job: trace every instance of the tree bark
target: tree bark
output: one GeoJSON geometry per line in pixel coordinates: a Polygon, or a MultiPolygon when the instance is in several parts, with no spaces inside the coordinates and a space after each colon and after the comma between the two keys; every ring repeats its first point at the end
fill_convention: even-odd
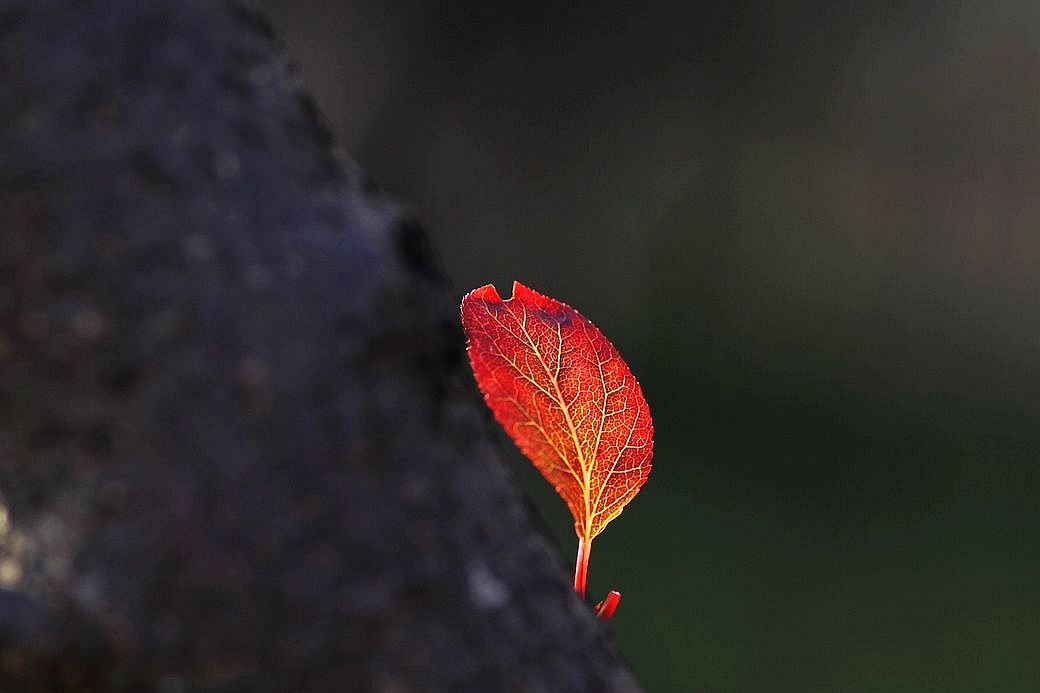
{"type": "Polygon", "coordinates": [[[575,597],[560,561],[548,548],[489,443],[488,422],[466,369],[455,299],[437,269],[421,229],[330,146],[331,139],[280,58],[265,23],[239,3],[197,0],[0,0],[0,691],[632,691],[638,688],[589,609],[575,597]]]}

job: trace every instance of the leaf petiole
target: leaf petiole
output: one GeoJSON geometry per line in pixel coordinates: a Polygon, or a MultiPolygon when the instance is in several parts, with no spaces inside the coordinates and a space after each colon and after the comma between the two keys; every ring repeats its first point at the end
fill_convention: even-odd
{"type": "Polygon", "coordinates": [[[591,540],[586,541],[579,537],[575,571],[574,589],[582,598],[586,598],[586,589],[588,565],[591,551],[591,540]]]}
{"type": "MultiPolygon", "coordinates": [[[[591,551],[591,540],[586,540],[579,538],[576,561],[574,587],[575,591],[584,599],[586,595],[588,565],[591,551]]],[[[605,599],[597,604],[595,608],[596,615],[601,619],[608,620],[613,616],[620,602],[621,593],[615,590],[611,590],[605,599]]]]}

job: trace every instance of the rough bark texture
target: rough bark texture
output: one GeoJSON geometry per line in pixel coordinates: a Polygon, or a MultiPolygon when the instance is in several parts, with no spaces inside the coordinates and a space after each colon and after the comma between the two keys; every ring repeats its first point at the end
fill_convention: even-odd
{"type": "Polygon", "coordinates": [[[235,3],[197,0],[0,0],[0,691],[629,691],[637,688],[589,610],[571,593],[568,577],[537,531],[488,443],[487,421],[465,367],[455,299],[437,272],[420,229],[330,148],[330,139],[282,63],[264,23],[235,3]]]}

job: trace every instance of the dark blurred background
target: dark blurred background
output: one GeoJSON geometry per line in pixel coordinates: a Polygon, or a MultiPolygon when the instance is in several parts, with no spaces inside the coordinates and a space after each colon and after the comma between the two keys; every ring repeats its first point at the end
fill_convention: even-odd
{"type": "MultiPolygon", "coordinates": [[[[874,691],[1040,691],[1040,469],[1040,2],[777,2],[649,4],[615,12],[594,4],[392,1],[269,0],[261,2],[344,148],[385,188],[409,203],[426,227],[458,292],[492,281],[506,294],[514,278],[580,308],[614,341],[642,383],[657,424],[655,468],[640,496],[597,542],[590,569],[591,597],[616,587],[626,594],[614,623],[618,643],[648,691],[874,691]]],[[[562,561],[571,564],[575,540],[566,508],[503,437],[503,448],[560,541],[562,561]]]]}

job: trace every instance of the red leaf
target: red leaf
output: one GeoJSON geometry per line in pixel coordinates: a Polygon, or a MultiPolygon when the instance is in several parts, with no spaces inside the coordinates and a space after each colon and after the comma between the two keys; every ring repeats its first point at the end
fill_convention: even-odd
{"type": "Polygon", "coordinates": [[[584,595],[585,573],[592,540],[620,513],[644,483],[651,469],[653,427],[649,411],[639,384],[614,347],[588,319],[569,306],[514,282],[512,299],[503,300],[492,285],[482,286],[464,297],[461,308],[463,325],[469,340],[468,352],[476,380],[498,421],[569,506],[574,517],[579,543],[576,589],[584,595]]]}

